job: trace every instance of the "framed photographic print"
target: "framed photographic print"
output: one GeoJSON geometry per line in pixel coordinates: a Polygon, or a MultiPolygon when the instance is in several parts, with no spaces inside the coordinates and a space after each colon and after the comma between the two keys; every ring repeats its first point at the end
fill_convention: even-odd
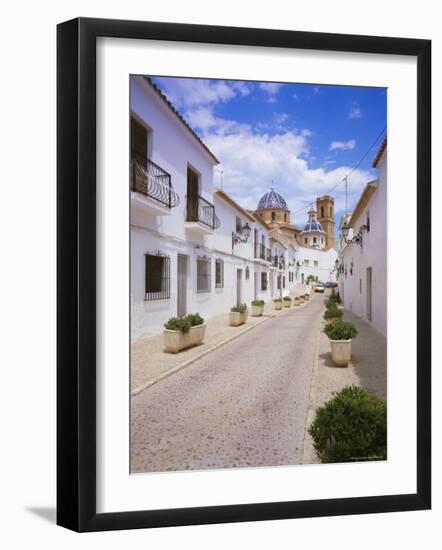
{"type": "Polygon", "coordinates": [[[424,40],[81,18],[58,25],[58,524],[77,532],[428,509],[430,505],[431,362],[430,349],[430,148],[431,124],[430,41],[424,40]]]}

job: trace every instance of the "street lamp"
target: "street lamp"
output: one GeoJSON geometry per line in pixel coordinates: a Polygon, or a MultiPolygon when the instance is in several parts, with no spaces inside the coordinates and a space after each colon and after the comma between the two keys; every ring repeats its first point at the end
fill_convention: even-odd
{"type": "Polygon", "coordinates": [[[349,232],[350,228],[348,224],[346,223],[345,222],[341,229],[341,233],[346,244],[357,244],[362,247],[362,227],[361,229],[357,235],[356,235],[351,239],[347,239],[349,232]]]}
{"type": "Polygon", "coordinates": [[[250,225],[246,222],[245,225],[239,228],[240,235],[234,232],[232,232],[232,252],[235,245],[236,244],[242,243],[246,243],[247,242],[250,235],[251,229],[250,225]]]}

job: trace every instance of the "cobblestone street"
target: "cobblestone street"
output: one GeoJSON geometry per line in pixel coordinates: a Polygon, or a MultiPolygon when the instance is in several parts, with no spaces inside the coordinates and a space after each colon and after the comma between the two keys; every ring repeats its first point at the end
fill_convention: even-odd
{"type": "Polygon", "coordinates": [[[314,295],[304,307],[290,309],[285,314],[269,320],[177,373],[132,397],[131,404],[132,443],[132,472],[144,472],[193,469],[249,467],[296,464],[302,462],[304,432],[317,339],[322,316],[324,299],[323,295],[314,295]]]}

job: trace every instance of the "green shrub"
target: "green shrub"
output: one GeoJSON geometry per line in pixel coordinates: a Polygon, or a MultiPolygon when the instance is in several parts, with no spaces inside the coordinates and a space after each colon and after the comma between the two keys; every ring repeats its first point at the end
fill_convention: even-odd
{"type": "Polygon", "coordinates": [[[243,313],[247,312],[247,305],[244,303],[239,306],[232,307],[230,311],[233,312],[243,313]]]}
{"type": "Polygon", "coordinates": [[[322,463],[385,460],[387,455],[387,435],[386,402],[356,385],[344,388],[331,399],[316,411],[316,416],[308,431],[312,438],[317,455],[322,463]]]}
{"type": "Polygon", "coordinates": [[[195,313],[193,314],[189,314],[187,317],[191,324],[191,326],[196,326],[204,324],[204,318],[203,318],[198,314],[200,313],[195,313]]]}
{"type": "Polygon", "coordinates": [[[341,321],[343,320],[336,319],[327,324],[324,328],[324,332],[330,340],[348,340],[354,338],[357,334],[357,330],[353,324],[349,322],[341,321]]]}
{"type": "Polygon", "coordinates": [[[290,301],[290,302],[292,301],[291,297],[287,296],[284,296],[283,299],[285,301],[290,301]]]}
{"type": "Polygon", "coordinates": [[[309,275],[306,280],[306,283],[309,284],[310,282],[314,282],[316,280],[314,275],[309,275]]]}
{"type": "Polygon", "coordinates": [[[304,293],[304,298],[307,299],[309,299],[310,295],[311,294],[307,293],[305,295],[304,293]]]}
{"type": "Polygon", "coordinates": [[[253,300],[251,303],[252,306],[264,306],[265,304],[264,300],[253,300]]]}
{"type": "Polygon", "coordinates": [[[164,325],[164,327],[169,330],[179,331],[183,333],[187,333],[190,329],[192,325],[188,317],[171,317],[164,325]]]}
{"type": "Polygon", "coordinates": [[[274,302],[282,302],[282,298],[280,297],[276,297],[278,298],[274,298],[273,301],[274,302]]]}
{"type": "Polygon", "coordinates": [[[335,308],[328,308],[324,313],[323,317],[325,320],[338,319],[342,318],[343,314],[343,311],[339,309],[337,307],[335,308]]]}

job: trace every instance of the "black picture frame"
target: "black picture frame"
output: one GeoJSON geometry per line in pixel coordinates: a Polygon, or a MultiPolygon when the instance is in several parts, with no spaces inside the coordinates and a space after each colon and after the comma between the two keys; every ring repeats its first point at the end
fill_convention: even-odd
{"type": "Polygon", "coordinates": [[[57,346],[57,524],[78,532],[280,519],[419,510],[430,509],[431,502],[431,201],[431,41],[418,39],[330,34],[321,33],[132,21],[80,18],[62,23],[57,27],[57,119],[57,174],[58,186],[57,209],[58,236],[57,247],[57,307],[58,325],[57,346]],[[96,41],[98,37],[143,39],[349,52],[405,55],[417,58],[417,245],[417,434],[417,493],[367,497],[217,506],[110,513],[96,513],[96,239],[96,41]]]}

